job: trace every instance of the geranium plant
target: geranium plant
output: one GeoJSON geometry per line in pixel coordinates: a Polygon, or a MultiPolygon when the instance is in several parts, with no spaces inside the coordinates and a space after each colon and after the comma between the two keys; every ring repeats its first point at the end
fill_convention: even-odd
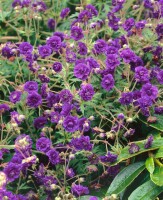
{"type": "Polygon", "coordinates": [[[163,80],[162,57],[163,21],[163,1],[143,0],[145,1],[120,0],[89,2],[85,1],[77,2],[15,0],[10,3],[10,11],[5,11],[6,2],[2,2],[0,24],[3,28],[2,41],[0,48],[0,153],[0,199],[31,200],[37,199],[44,200],[77,200],[98,200],[121,199],[125,200],[154,199],[163,193],[163,140],[162,136],[163,128],[163,92],[162,88],[163,80]],[[13,16],[13,20],[9,21],[9,16],[13,16]],[[6,28],[4,24],[10,27],[10,29],[6,28]],[[52,13],[55,9],[56,13],[52,13]]]}

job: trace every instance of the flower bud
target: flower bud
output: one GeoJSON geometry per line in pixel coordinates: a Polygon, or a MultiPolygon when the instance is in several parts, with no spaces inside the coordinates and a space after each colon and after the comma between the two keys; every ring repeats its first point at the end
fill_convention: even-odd
{"type": "Polygon", "coordinates": [[[56,197],[55,200],[62,200],[60,197],[56,197]]]}
{"type": "Polygon", "coordinates": [[[92,121],[95,119],[94,116],[90,116],[88,119],[92,121]]]}
{"type": "Polygon", "coordinates": [[[129,45],[125,44],[123,45],[123,49],[125,49],[129,47],[127,46],[129,45]]]}
{"type": "Polygon", "coordinates": [[[75,10],[77,11],[81,11],[85,8],[81,7],[76,7],[75,10]]]}
{"type": "Polygon", "coordinates": [[[133,118],[130,117],[126,119],[126,122],[131,123],[133,122],[133,118]]]}
{"type": "Polygon", "coordinates": [[[55,190],[59,187],[55,184],[53,184],[50,186],[52,190],[55,190]]]}
{"type": "Polygon", "coordinates": [[[80,177],[78,181],[81,183],[85,181],[86,180],[82,177],[80,177]]]}
{"type": "Polygon", "coordinates": [[[18,127],[18,124],[16,123],[11,123],[11,126],[14,128],[18,127]]]}
{"type": "Polygon", "coordinates": [[[62,125],[63,124],[63,120],[61,120],[63,119],[59,120],[58,124],[62,125]]]}
{"type": "Polygon", "coordinates": [[[25,119],[25,115],[19,115],[18,118],[19,121],[21,121],[25,119]]]}
{"type": "Polygon", "coordinates": [[[4,187],[5,186],[7,182],[7,178],[5,173],[4,172],[0,172],[0,189],[4,187]]]}
{"type": "Polygon", "coordinates": [[[70,154],[69,157],[70,161],[71,160],[75,158],[75,154],[70,154]]]}

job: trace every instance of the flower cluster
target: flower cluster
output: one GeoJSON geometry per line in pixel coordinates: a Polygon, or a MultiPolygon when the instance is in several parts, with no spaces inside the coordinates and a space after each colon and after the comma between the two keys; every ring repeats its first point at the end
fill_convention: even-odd
{"type": "MultiPolygon", "coordinates": [[[[50,17],[47,24],[50,31],[46,39],[41,37],[34,42],[29,36],[27,41],[16,43],[8,42],[0,46],[0,57],[4,63],[12,63],[11,67],[16,65],[18,73],[15,77],[2,76],[2,86],[6,87],[3,92],[0,108],[0,129],[1,135],[0,148],[4,146],[0,151],[0,158],[2,162],[0,174],[0,198],[20,200],[31,200],[43,194],[47,200],[75,199],[81,196],[89,194],[93,186],[89,184],[91,177],[95,178],[92,182],[102,183],[103,179],[114,177],[120,171],[119,158],[122,147],[127,146],[128,155],[133,156],[142,150],[146,151],[151,148],[155,139],[152,134],[147,138],[141,147],[133,140],[138,140],[139,128],[137,119],[142,117],[149,123],[155,123],[158,116],[163,114],[162,97],[163,71],[161,63],[163,49],[161,45],[163,25],[160,19],[162,12],[163,5],[161,0],[152,2],[145,0],[143,5],[149,12],[139,11],[144,16],[156,19],[149,25],[147,20],[142,18],[138,21],[132,12],[129,18],[125,15],[121,20],[124,10],[125,0],[117,1],[113,0],[109,12],[102,6],[102,12],[106,14],[101,16],[95,5],[82,5],[76,8],[78,15],[74,15],[75,19],[67,17],[71,12],[70,8],[63,8],[59,15],[59,20],[50,17]],[[64,22],[68,18],[70,26],[68,31],[56,31],[57,25],[64,22]],[[25,180],[28,188],[37,187],[24,195],[23,185],[25,180]],[[18,187],[15,194],[7,189],[16,183],[18,187]],[[10,159],[5,160],[7,153],[12,155],[10,159]],[[20,190],[23,195],[17,194],[20,190]],[[148,35],[153,35],[152,40],[148,35]],[[13,82],[14,78],[18,81],[13,82]]],[[[36,14],[46,13],[47,5],[42,1],[14,0],[12,6],[15,10],[29,8],[36,14]]],[[[97,197],[91,196],[89,200],[97,200],[97,197]]],[[[39,21],[36,27],[39,29],[39,21]]]]}

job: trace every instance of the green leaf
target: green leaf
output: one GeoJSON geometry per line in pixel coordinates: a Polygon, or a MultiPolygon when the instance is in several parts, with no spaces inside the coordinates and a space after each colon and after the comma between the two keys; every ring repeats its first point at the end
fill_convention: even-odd
{"type": "Polygon", "coordinates": [[[163,158],[163,147],[159,148],[154,157],[157,158],[163,158]]]}
{"type": "Polygon", "coordinates": [[[147,119],[143,117],[139,118],[142,122],[160,131],[163,131],[163,115],[155,115],[153,116],[157,118],[157,121],[154,123],[149,123],[145,120],[147,119]]]}
{"type": "MultiPolygon", "coordinates": [[[[78,199],[82,200],[89,200],[91,196],[89,195],[85,196],[83,196],[78,199]]],[[[102,198],[97,197],[98,200],[102,200],[102,198]]]]}
{"type": "Polygon", "coordinates": [[[162,191],[163,193],[163,187],[160,187],[156,185],[150,180],[146,182],[137,188],[137,189],[132,192],[128,199],[129,200],[152,200],[156,198],[162,191]]]}
{"type": "Polygon", "coordinates": [[[139,152],[132,154],[130,154],[128,150],[129,150],[129,146],[127,146],[121,150],[121,151],[118,157],[116,162],[112,165],[114,165],[120,162],[128,159],[132,157],[136,157],[135,156],[140,154],[146,152],[153,150],[160,149],[158,148],[162,147],[163,142],[163,138],[158,138],[160,139],[155,139],[153,142],[152,146],[150,148],[146,149],[144,147],[144,143],[147,141],[145,140],[140,141],[134,143],[137,144],[140,148],[139,152]]]}
{"type": "Polygon", "coordinates": [[[150,174],[151,179],[155,184],[159,186],[163,186],[163,167],[157,166],[154,171],[153,174],[150,174]]]}
{"type": "Polygon", "coordinates": [[[154,160],[153,157],[150,157],[146,159],[145,165],[148,171],[152,174],[153,173],[155,168],[154,164],[154,160]]]}
{"type": "Polygon", "coordinates": [[[118,194],[122,192],[127,186],[131,184],[134,180],[145,168],[144,162],[139,162],[132,164],[125,168],[115,177],[110,186],[107,192],[107,195],[118,194]]]}

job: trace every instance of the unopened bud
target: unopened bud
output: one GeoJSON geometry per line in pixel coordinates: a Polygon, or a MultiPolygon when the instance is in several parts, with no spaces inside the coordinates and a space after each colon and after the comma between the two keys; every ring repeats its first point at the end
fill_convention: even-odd
{"type": "Polygon", "coordinates": [[[63,120],[61,120],[63,119],[59,120],[58,124],[62,125],[63,124],[63,120]]]}
{"type": "Polygon", "coordinates": [[[78,181],[81,183],[85,181],[83,177],[80,177],[78,181]]]}
{"type": "Polygon", "coordinates": [[[75,158],[75,155],[74,154],[70,154],[69,157],[70,161],[71,160],[75,158]]]}
{"type": "Polygon", "coordinates": [[[94,116],[90,116],[88,119],[92,121],[95,119],[94,116]]]}
{"type": "Polygon", "coordinates": [[[129,45],[125,44],[123,46],[124,49],[128,48],[128,46],[129,45]]]}
{"type": "Polygon", "coordinates": [[[53,184],[50,186],[52,190],[55,190],[59,187],[55,184],[53,184]]]}
{"type": "Polygon", "coordinates": [[[82,7],[76,7],[75,10],[77,11],[81,11],[85,9],[82,7]]]}
{"type": "Polygon", "coordinates": [[[133,122],[133,118],[130,117],[126,119],[126,122],[130,123],[133,122]]]}

